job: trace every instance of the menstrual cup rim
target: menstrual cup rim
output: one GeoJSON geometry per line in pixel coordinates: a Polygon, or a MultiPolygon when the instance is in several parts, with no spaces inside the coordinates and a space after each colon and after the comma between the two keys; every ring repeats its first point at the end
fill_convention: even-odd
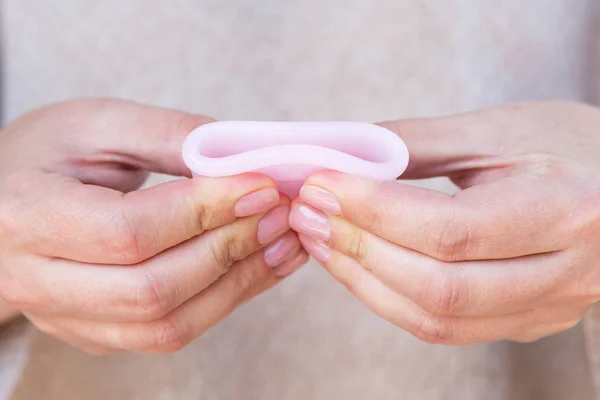
{"type": "Polygon", "coordinates": [[[409,158],[408,151],[403,141],[396,134],[378,125],[356,122],[294,122],[222,121],[202,125],[190,133],[184,142],[182,153],[184,161],[190,170],[196,175],[216,177],[233,175],[287,165],[306,165],[327,170],[334,170],[352,175],[384,180],[395,179],[403,173],[408,165],[409,158]],[[217,158],[204,156],[197,150],[222,130],[248,130],[255,129],[260,126],[274,129],[278,127],[293,126],[296,131],[302,130],[319,129],[325,134],[343,135],[343,128],[360,132],[364,132],[365,140],[380,140],[391,155],[386,162],[371,161],[330,147],[311,144],[285,144],[271,145],[217,158]],[[327,131],[328,127],[336,127],[337,131],[327,131]]]}

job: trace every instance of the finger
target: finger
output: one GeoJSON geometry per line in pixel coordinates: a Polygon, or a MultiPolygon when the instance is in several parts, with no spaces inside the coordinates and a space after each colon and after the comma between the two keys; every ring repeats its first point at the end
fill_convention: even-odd
{"type": "Polygon", "coordinates": [[[109,355],[119,353],[124,350],[109,348],[98,345],[69,331],[66,331],[55,324],[52,318],[49,318],[27,314],[27,319],[39,330],[45,334],[56,338],[72,346],[81,350],[90,355],[99,356],[109,355]]]}
{"type": "MultiPolygon", "coordinates": [[[[503,175],[511,166],[512,156],[518,155],[520,165],[525,159],[537,158],[538,162],[542,154],[556,154],[560,146],[565,146],[565,142],[557,146],[558,142],[544,138],[544,133],[565,126],[575,120],[584,121],[588,116],[597,114],[597,108],[569,102],[524,102],[504,105],[437,118],[429,118],[389,121],[378,124],[399,135],[407,145],[411,158],[407,171],[401,177],[411,179],[418,179],[439,176],[448,176],[461,182],[466,177],[466,186],[473,184],[472,179],[480,179],[475,175],[490,175],[483,180],[492,179],[494,174],[503,175]]],[[[566,142],[567,146],[574,144],[566,142]]]]}
{"type": "MultiPolygon", "coordinates": [[[[380,237],[363,230],[338,217],[329,217],[312,207],[295,202],[290,218],[292,228],[302,233],[309,232],[306,221],[322,221],[327,223],[329,232],[327,244],[322,244],[355,260],[391,289],[414,302],[424,309],[435,314],[458,316],[482,316],[497,315],[523,311],[554,301],[552,297],[558,284],[562,286],[572,278],[569,266],[574,262],[568,253],[552,253],[506,260],[456,262],[452,263],[440,261],[404,247],[396,245],[380,237]]],[[[325,263],[329,262],[326,252],[319,260],[325,263]]]]}
{"type": "MultiPolygon", "coordinates": [[[[122,352],[124,350],[101,346],[85,337],[83,335],[92,330],[97,330],[99,325],[91,326],[88,325],[96,323],[90,320],[67,317],[54,317],[40,316],[28,313],[27,317],[40,331],[57,338],[92,355],[108,355],[122,352]]],[[[304,250],[300,249],[296,255],[285,261],[275,270],[275,274],[282,278],[294,272],[308,261],[308,255],[304,250]]],[[[269,280],[257,285],[252,291],[248,291],[240,302],[240,305],[272,287],[278,282],[275,280],[269,280]]],[[[106,339],[105,343],[110,343],[106,339]]]]}
{"type": "MultiPolygon", "coordinates": [[[[533,310],[512,314],[482,318],[438,316],[428,312],[409,300],[391,290],[368,271],[361,267],[358,262],[336,251],[332,251],[328,262],[323,265],[333,277],[345,286],[372,311],[423,341],[435,344],[462,345],[471,345],[501,340],[518,335],[540,325],[573,320],[573,311],[569,309],[557,310],[533,310]]],[[[300,239],[305,249],[313,256],[320,253],[319,243],[304,235],[300,235],[300,239]]]]}
{"type": "Polygon", "coordinates": [[[213,120],[204,116],[191,114],[176,110],[146,105],[127,100],[115,99],[78,99],[45,107],[28,116],[29,123],[43,124],[42,131],[47,130],[49,125],[56,130],[65,130],[69,132],[80,129],[79,134],[70,136],[71,142],[67,150],[76,147],[83,150],[88,149],[90,156],[78,161],[79,166],[92,166],[99,163],[116,163],[128,165],[140,169],[178,176],[190,176],[190,172],[183,162],[181,155],[182,144],[189,133],[196,128],[213,120]]]}
{"type": "MultiPolygon", "coordinates": [[[[123,349],[141,353],[166,353],[179,350],[227,316],[239,305],[248,299],[257,289],[271,286],[283,278],[278,276],[268,267],[260,253],[234,265],[230,271],[209,287],[160,320],[141,323],[112,323],[92,321],[82,324],[79,319],[61,318],[60,325],[64,329],[106,347],[123,349]]],[[[300,245],[295,235],[290,233],[289,237],[296,242],[296,252],[300,252],[300,245]]],[[[291,254],[288,259],[291,263],[296,260],[296,254],[291,254]]]]}
{"type": "Polygon", "coordinates": [[[397,244],[445,261],[509,258],[560,250],[566,247],[567,232],[573,228],[573,222],[569,220],[573,199],[556,196],[555,189],[540,179],[514,177],[488,184],[476,186],[452,196],[437,191],[405,185],[397,182],[380,182],[353,177],[334,172],[322,172],[310,177],[300,191],[301,200],[331,214],[338,214],[355,225],[397,244]]]}
{"type": "Polygon", "coordinates": [[[59,178],[34,182],[35,187],[28,193],[15,193],[15,202],[0,211],[9,229],[20,230],[23,225],[31,228],[22,234],[25,239],[17,245],[24,250],[46,256],[63,258],[90,263],[135,264],[204,232],[231,223],[236,218],[265,212],[277,205],[280,197],[275,184],[270,178],[256,173],[225,178],[200,178],[172,181],[153,187],[124,194],[109,189],[85,185],[75,181],[59,178]]]}
{"type": "Polygon", "coordinates": [[[581,321],[581,316],[580,318],[567,321],[564,322],[552,323],[545,325],[536,326],[525,332],[521,332],[506,338],[508,340],[520,343],[532,343],[546,337],[548,337],[558,333],[566,331],[578,325],[581,321]]]}
{"type": "MultiPolygon", "coordinates": [[[[288,276],[296,271],[308,262],[309,258],[308,254],[302,248],[294,258],[287,260],[276,268],[275,272],[277,276],[284,277],[288,276]]],[[[251,296],[253,297],[257,294],[269,289],[272,285],[267,287],[258,289],[258,291],[251,296]]]]}
{"type": "Polygon", "coordinates": [[[288,254],[295,251],[296,239],[285,234],[288,230],[289,200],[282,198],[282,205],[267,214],[239,219],[228,225],[208,232],[170,249],[136,266],[127,268],[113,265],[89,265],[62,259],[40,262],[40,258],[30,259],[18,268],[11,269],[11,275],[2,280],[0,291],[11,304],[27,310],[41,310],[52,315],[67,315],[93,319],[125,321],[152,320],[160,318],[219,279],[237,261],[242,260],[266,246],[259,254],[268,266],[275,269],[286,260],[288,254]]]}
{"type": "Polygon", "coordinates": [[[406,143],[410,156],[410,161],[406,172],[402,175],[402,179],[420,179],[453,174],[457,172],[484,168],[501,167],[498,158],[501,153],[506,134],[504,127],[512,118],[507,110],[493,109],[464,113],[438,118],[405,119],[381,122],[379,125],[397,134],[406,143]]]}

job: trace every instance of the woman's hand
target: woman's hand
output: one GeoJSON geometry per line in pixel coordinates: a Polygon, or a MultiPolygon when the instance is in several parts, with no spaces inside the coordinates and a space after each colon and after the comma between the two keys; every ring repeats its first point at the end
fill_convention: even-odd
{"type": "Polygon", "coordinates": [[[406,178],[448,176],[463,189],[453,196],[396,182],[373,182],[330,172],[316,174],[308,179],[292,209],[290,219],[304,246],[338,280],[375,312],[427,342],[449,344],[471,344],[505,339],[527,342],[567,329],[577,324],[590,306],[600,298],[600,110],[588,106],[568,103],[533,103],[512,105],[444,118],[389,122],[382,125],[398,133],[406,141],[412,158],[406,178]]]}
{"type": "Polygon", "coordinates": [[[209,121],[203,117],[116,100],[86,100],[60,104],[36,111],[16,121],[0,133],[0,300],[25,314],[38,328],[94,354],[124,350],[139,352],[169,352],[179,349],[223,318],[240,304],[268,288],[305,262],[307,257],[288,225],[289,199],[280,196],[273,181],[262,175],[251,174],[225,179],[198,178],[173,181],[138,191],[150,171],[182,176],[190,174],[181,160],[180,149],[185,136],[194,128],[209,121]]]}

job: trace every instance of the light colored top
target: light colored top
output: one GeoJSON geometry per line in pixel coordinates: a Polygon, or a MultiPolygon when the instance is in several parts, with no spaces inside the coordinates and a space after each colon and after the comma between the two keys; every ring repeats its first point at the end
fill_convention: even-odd
{"type": "MultiPolygon", "coordinates": [[[[365,121],[446,114],[516,100],[557,98],[593,101],[599,100],[599,2],[595,0],[325,0],[129,0],[106,2],[87,0],[3,0],[3,109],[8,120],[38,105],[78,96],[116,96],[208,114],[218,119],[273,120],[346,120],[365,121]]],[[[600,370],[600,330],[595,318],[588,319],[585,326],[531,345],[501,343],[463,348],[428,346],[372,314],[313,263],[276,288],[239,309],[232,316],[178,354],[147,357],[128,355],[92,358],[40,333],[18,333],[0,343],[0,384],[7,395],[12,377],[17,379],[13,400],[256,399],[268,400],[325,399],[487,399],[587,400],[595,398],[593,380],[600,370]],[[27,349],[31,351],[22,373],[20,362],[27,349]]],[[[444,180],[422,183],[443,190],[452,190],[444,180]]]]}

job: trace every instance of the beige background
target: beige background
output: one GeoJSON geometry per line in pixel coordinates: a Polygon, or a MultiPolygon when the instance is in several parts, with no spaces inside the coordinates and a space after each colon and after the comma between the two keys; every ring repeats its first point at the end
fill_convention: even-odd
{"type": "MultiPolygon", "coordinates": [[[[596,101],[599,92],[597,20],[600,4],[595,0],[379,0],[227,0],[132,0],[105,2],[87,0],[3,0],[4,112],[7,120],[41,104],[79,96],[116,96],[208,114],[220,119],[307,120],[347,119],[365,121],[446,114],[513,100],[556,98],[596,101]]],[[[317,266],[312,263],[277,288],[247,304],[215,328],[178,354],[148,357],[129,355],[92,358],[36,332],[32,337],[30,358],[12,399],[264,399],[268,400],[303,399],[591,399],[595,397],[582,327],[532,345],[501,343],[465,348],[439,347],[423,344],[370,313],[317,266]]],[[[422,183],[451,191],[449,184],[440,180],[422,183]]]]}

